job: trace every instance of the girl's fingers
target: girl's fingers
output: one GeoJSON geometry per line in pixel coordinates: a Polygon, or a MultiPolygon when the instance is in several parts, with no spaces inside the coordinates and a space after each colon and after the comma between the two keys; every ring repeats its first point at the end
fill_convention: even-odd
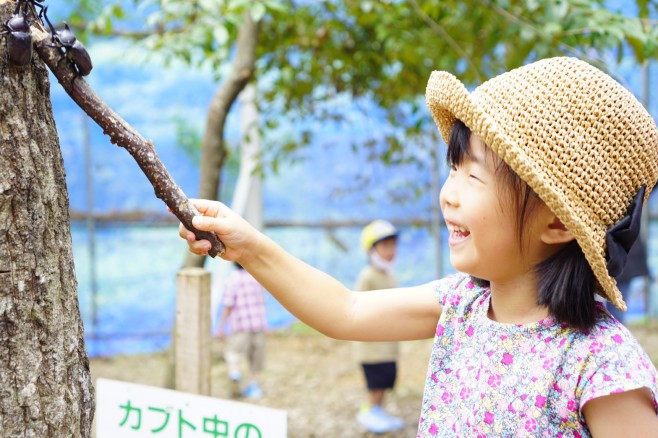
{"type": "Polygon", "coordinates": [[[195,216],[192,220],[192,224],[196,229],[204,231],[215,231],[218,224],[218,219],[214,217],[204,216],[195,216]]]}
{"type": "Polygon", "coordinates": [[[179,223],[179,236],[187,241],[193,242],[195,240],[195,236],[194,233],[189,230],[181,223],[180,225],[179,223]]]}
{"type": "Polygon", "coordinates": [[[190,201],[195,207],[199,212],[205,216],[214,217],[225,217],[230,209],[223,204],[221,202],[203,199],[190,199],[190,201]]]}
{"type": "Polygon", "coordinates": [[[207,255],[211,247],[211,243],[206,240],[200,240],[202,241],[198,241],[190,243],[189,244],[189,250],[195,254],[200,255],[207,255]]]}
{"type": "MultiPolygon", "coordinates": [[[[202,199],[189,199],[191,204],[199,214],[192,218],[192,224],[195,229],[201,231],[207,231],[219,234],[226,231],[232,221],[226,219],[233,219],[234,213],[225,205],[220,202],[202,199]]],[[[207,255],[211,248],[211,243],[206,240],[197,240],[193,232],[189,230],[181,223],[179,226],[179,236],[187,242],[190,252],[199,255],[207,255]]],[[[227,255],[224,252],[223,256],[227,255]]]]}

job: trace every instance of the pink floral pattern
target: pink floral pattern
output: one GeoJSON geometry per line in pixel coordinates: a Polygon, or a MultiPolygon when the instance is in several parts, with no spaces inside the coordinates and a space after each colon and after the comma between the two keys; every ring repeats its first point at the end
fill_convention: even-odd
{"type": "Polygon", "coordinates": [[[428,371],[418,432],[418,437],[512,437],[525,436],[552,437],[590,437],[581,411],[584,404],[595,398],[647,386],[652,391],[655,409],[658,413],[658,372],[642,348],[626,328],[609,315],[602,305],[598,305],[598,318],[595,327],[589,333],[570,329],[548,318],[536,323],[521,325],[496,323],[487,317],[490,297],[489,289],[475,284],[467,274],[457,274],[435,282],[438,299],[444,309],[438,324],[428,371]]]}

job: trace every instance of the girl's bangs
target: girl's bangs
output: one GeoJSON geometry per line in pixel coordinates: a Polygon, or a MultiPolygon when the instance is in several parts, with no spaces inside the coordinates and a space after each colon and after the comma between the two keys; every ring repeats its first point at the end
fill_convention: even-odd
{"type": "Polygon", "coordinates": [[[458,166],[462,163],[464,156],[468,156],[469,152],[469,143],[471,132],[469,128],[460,120],[456,120],[453,126],[446,154],[446,160],[449,166],[458,166]]]}

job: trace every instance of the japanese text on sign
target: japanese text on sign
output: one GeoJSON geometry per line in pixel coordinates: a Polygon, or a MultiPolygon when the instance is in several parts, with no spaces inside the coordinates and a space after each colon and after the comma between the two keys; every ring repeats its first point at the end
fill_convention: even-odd
{"type": "Polygon", "coordinates": [[[287,417],[285,411],[259,406],[141,385],[105,379],[97,379],[97,438],[107,438],[119,436],[126,437],[195,438],[285,438],[287,433],[287,417]]]}

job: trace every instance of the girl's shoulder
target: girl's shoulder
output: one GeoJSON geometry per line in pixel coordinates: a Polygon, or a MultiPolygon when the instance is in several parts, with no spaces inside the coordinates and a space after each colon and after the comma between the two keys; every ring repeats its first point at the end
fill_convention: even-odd
{"type": "Polygon", "coordinates": [[[615,357],[620,356],[641,354],[646,353],[638,341],[627,327],[610,315],[602,303],[597,303],[597,318],[595,324],[591,329],[583,331],[575,331],[572,339],[574,343],[580,345],[585,348],[599,352],[608,352],[612,351],[616,352],[615,357]]]}
{"type": "Polygon", "coordinates": [[[658,372],[650,357],[628,328],[611,316],[602,305],[598,308],[599,316],[595,325],[591,330],[573,332],[572,336],[567,338],[569,344],[567,361],[578,365],[578,373],[585,378],[580,384],[583,389],[581,401],[581,406],[594,398],[644,387],[651,391],[654,403],[654,408],[658,411],[658,372]]]}
{"type": "Polygon", "coordinates": [[[596,303],[596,309],[597,315],[595,324],[589,330],[581,330],[568,327],[551,319],[552,323],[547,325],[542,336],[547,340],[556,341],[560,348],[565,351],[567,355],[572,355],[582,359],[588,357],[591,362],[600,364],[607,361],[622,362],[624,357],[637,359],[648,360],[646,353],[640,344],[627,327],[611,316],[602,303],[596,303]]]}
{"type": "Polygon", "coordinates": [[[636,343],[637,341],[629,329],[625,325],[614,318],[608,311],[603,303],[597,301],[596,306],[596,320],[594,325],[590,330],[577,331],[579,337],[590,342],[598,339],[609,338],[620,344],[626,341],[636,343]]]}

